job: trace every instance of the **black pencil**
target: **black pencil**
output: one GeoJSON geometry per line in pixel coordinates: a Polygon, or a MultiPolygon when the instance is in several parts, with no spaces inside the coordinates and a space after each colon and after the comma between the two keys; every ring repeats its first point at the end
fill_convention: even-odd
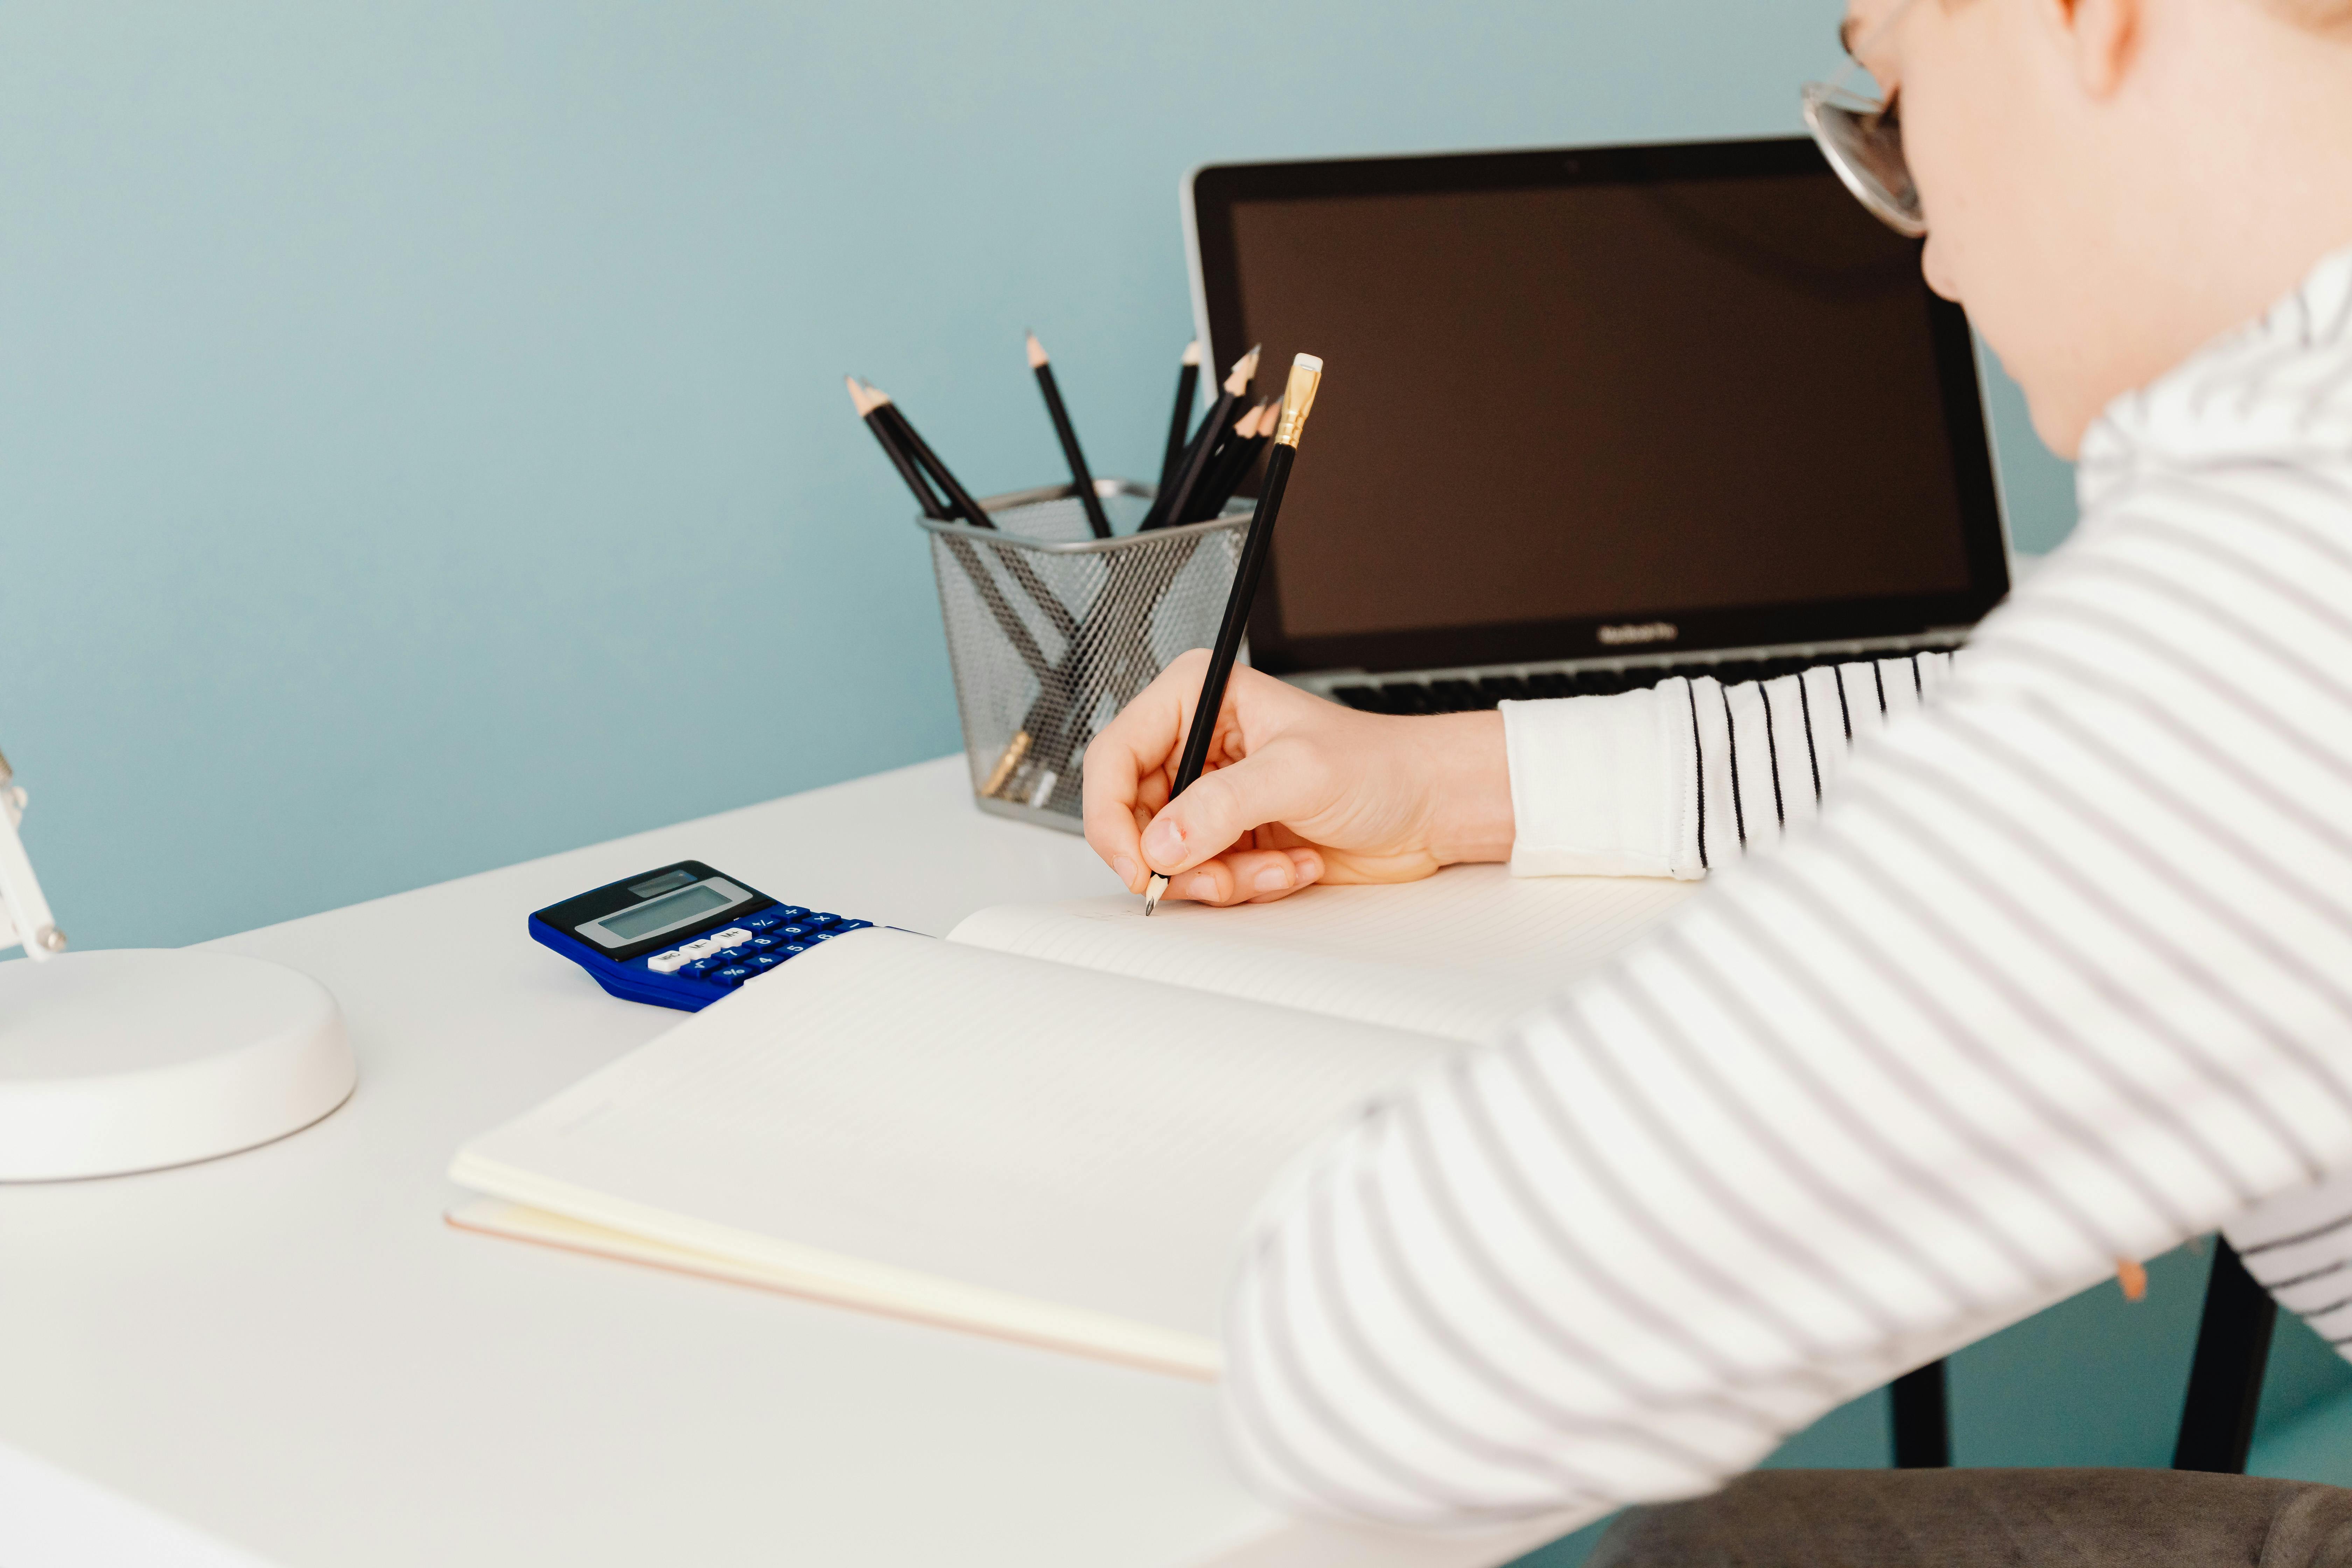
{"type": "Polygon", "coordinates": [[[1209,474],[1198,488],[1185,515],[1176,521],[1181,524],[1211,520],[1218,516],[1239,487],[1263,450],[1276,417],[1276,404],[1265,399],[1244,414],[1235,425],[1232,437],[1211,459],[1209,474]]]}
{"type": "Polygon", "coordinates": [[[1255,347],[1235,363],[1201,428],[1186,452],[1172,483],[1162,488],[1139,528],[1143,531],[1171,525],[1183,516],[1206,468],[1211,452],[1234,417],[1234,408],[1255,374],[1260,350],[1255,347]]]}
{"type": "Polygon", "coordinates": [[[1112,529],[1063,400],[1046,352],[1033,330],[1026,336],[1026,352],[1072,475],[1089,527],[1096,539],[1111,538],[1112,529]]]}
{"type": "MultiPolygon", "coordinates": [[[[939,484],[952,512],[976,527],[994,531],[996,525],[978,501],[923,439],[901,408],[869,383],[866,390],[880,400],[876,417],[885,419],[913,458],[939,484]]],[[[998,561],[1065,639],[1076,637],[1077,622],[1069,610],[1036,574],[1024,552],[1018,548],[998,551],[998,561]]]]}
{"type": "Polygon", "coordinates": [[[887,424],[873,417],[877,408],[888,404],[887,395],[864,388],[854,375],[845,375],[845,384],[860,416],[916,499],[924,517],[943,521],[950,515],[922,473],[910,452],[899,444],[887,424]]]}
{"type": "Polygon", "coordinates": [[[1190,342],[1183,353],[1162,468],[1157,480],[1159,489],[1165,490],[1173,481],[1187,444],[1196,396],[1202,346],[1197,339],[1190,342]]]}
{"type": "MultiPolygon", "coordinates": [[[[1316,397],[1323,367],[1320,358],[1300,353],[1291,369],[1264,482],[1247,534],[1170,795],[1171,803],[1199,779],[1215,733],[1230,674],[1238,653],[1303,429],[1316,397]]],[[[1154,872],[1147,884],[1143,911],[1149,918],[1168,889],[1169,877],[1154,872]]]]}
{"type": "Polygon", "coordinates": [[[904,413],[888,395],[868,383],[866,390],[877,400],[877,409],[917,462],[938,482],[940,491],[946,496],[950,516],[959,516],[974,526],[993,530],[995,525],[987,512],[926,442],[904,413]]]}
{"type": "MultiPolygon", "coordinates": [[[[983,605],[1020,659],[1045,687],[1055,687],[1061,676],[988,573],[970,541],[952,537],[945,542],[983,605]]],[[[845,376],[852,399],[865,423],[921,503],[925,515],[944,521],[950,516],[935,497],[897,433],[894,406],[887,394],[845,376]]]]}

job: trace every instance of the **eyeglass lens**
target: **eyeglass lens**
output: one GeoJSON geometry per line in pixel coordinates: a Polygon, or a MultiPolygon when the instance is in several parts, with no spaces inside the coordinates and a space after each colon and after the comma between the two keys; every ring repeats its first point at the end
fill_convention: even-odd
{"type": "Polygon", "coordinates": [[[1899,116],[1894,104],[1879,104],[1853,95],[1815,86],[1804,94],[1804,117],[1809,129],[1839,178],[1866,208],[1896,231],[1913,238],[1926,235],[1924,211],[1905,157],[1899,116]]]}

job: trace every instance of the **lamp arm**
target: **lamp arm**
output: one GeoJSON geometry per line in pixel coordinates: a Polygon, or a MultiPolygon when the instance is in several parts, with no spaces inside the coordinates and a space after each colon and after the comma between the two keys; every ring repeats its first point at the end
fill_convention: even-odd
{"type": "Polygon", "coordinates": [[[14,775],[4,755],[0,755],[0,948],[21,944],[27,957],[40,963],[67,948],[66,937],[58,930],[16,829],[26,803],[26,792],[13,783],[14,775]]]}

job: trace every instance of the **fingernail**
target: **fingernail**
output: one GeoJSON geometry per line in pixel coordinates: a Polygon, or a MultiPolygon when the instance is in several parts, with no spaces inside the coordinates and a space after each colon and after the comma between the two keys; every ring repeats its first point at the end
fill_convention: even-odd
{"type": "Polygon", "coordinates": [[[1147,860],[1160,865],[1172,865],[1181,860],[1183,853],[1182,835],[1173,823],[1163,817],[1152,824],[1143,836],[1142,848],[1147,860]]]}
{"type": "Polygon", "coordinates": [[[1112,861],[1112,868],[1122,883],[1132,889],[1138,880],[1138,868],[1130,858],[1119,855],[1112,861]]]}
{"type": "Polygon", "coordinates": [[[1256,892],[1270,892],[1286,889],[1294,884],[1294,874],[1287,866],[1266,866],[1256,874],[1253,886],[1256,892]]]}
{"type": "Polygon", "coordinates": [[[1199,873],[1189,879],[1185,888],[1186,897],[1201,900],[1213,900],[1218,895],[1214,877],[1206,873],[1199,873]]]}

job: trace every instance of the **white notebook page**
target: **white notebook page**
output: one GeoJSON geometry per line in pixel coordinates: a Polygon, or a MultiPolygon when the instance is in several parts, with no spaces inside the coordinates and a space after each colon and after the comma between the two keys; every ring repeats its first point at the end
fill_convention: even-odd
{"type": "Polygon", "coordinates": [[[1189,903],[1165,903],[1147,921],[1139,898],[1122,895],[1051,904],[1009,905],[981,910],[957,926],[950,941],[1464,1039],[1482,1039],[1543,997],[1619,952],[1665,919],[1700,883],[1624,878],[1514,878],[1500,865],[1454,866],[1420,882],[1383,887],[1316,887],[1275,902],[1214,910],[1189,903]]]}
{"type": "Polygon", "coordinates": [[[1447,1049],[1444,1041],[885,931],[869,931],[800,957],[461,1152],[450,1173],[459,1184],[494,1196],[704,1253],[755,1259],[791,1274],[795,1287],[878,1305],[896,1295],[926,1314],[1150,1361],[1148,1344],[1110,1345],[1124,1322],[1188,1337],[1209,1360],[1222,1284],[1245,1217],[1283,1163],[1363,1100],[1447,1049]]]}

